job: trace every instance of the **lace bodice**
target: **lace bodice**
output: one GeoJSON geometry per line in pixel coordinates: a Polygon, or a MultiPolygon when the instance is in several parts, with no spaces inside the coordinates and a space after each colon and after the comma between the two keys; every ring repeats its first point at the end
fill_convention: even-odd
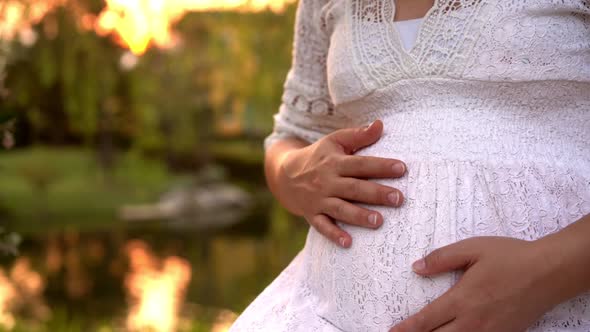
{"type": "Polygon", "coordinates": [[[590,82],[590,0],[528,0],[510,1],[488,0],[437,0],[422,22],[415,46],[408,52],[402,47],[397,30],[392,22],[395,11],[394,0],[301,0],[296,27],[292,67],[287,78],[280,111],[276,114],[274,131],[265,141],[266,148],[278,138],[294,135],[312,142],[332,130],[358,124],[358,118],[341,114],[334,109],[339,105],[357,100],[397,81],[416,78],[446,78],[495,82],[548,81],[554,80],[590,82]]]}
{"type": "MultiPolygon", "coordinates": [[[[240,317],[232,331],[383,331],[424,307],[454,284],[458,275],[447,274],[434,278],[421,278],[412,273],[410,263],[434,249],[476,235],[494,235],[533,240],[559,230],[590,212],[590,0],[437,0],[421,24],[415,46],[404,50],[393,20],[395,9],[393,0],[300,0],[297,18],[293,66],[286,80],[282,106],[275,116],[274,132],[265,139],[266,149],[280,137],[295,136],[311,142],[336,129],[367,124],[378,118],[384,122],[384,133],[379,141],[356,154],[402,159],[409,168],[404,178],[372,180],[401,189],[406,199],[400,209],[378,206],[369,207],[382,213],[385,223],[376,231],[340,224],[354,239],[348,250],[337,247],[311,228],[303,251],[240,317]]],[[[531,328],[530,332],[590,332],[590,294],[583,294],[551,310],[531,328]]]]}

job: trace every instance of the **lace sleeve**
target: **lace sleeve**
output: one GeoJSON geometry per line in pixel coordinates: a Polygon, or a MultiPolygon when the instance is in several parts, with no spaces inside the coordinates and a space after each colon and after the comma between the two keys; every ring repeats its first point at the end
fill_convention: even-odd
{"type": "Polygon", "coordinates": [[[330,36],[327,31],[326,24],[322,14],[322,9],[328,1],[312,0],[300,0],[297,11],[294,40],[292,65],[285,82],[281,105],[278,112],[273,115],[274,123],[273,132],[264,139],[264,148],[267,149],[280,138],[295,137],[311,142],[315,141],[324,135],[340,127],[341,119],[334,115],[334,106],[328,90],[326,64],[330,36]]]}

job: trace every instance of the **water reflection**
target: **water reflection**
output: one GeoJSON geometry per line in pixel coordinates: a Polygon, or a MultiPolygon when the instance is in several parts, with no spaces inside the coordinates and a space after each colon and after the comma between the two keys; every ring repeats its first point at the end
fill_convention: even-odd
{"type": "Polygon", "coordinates": [[[135,240],[129,242],[125,248],[130,262],[130,270],[125,279],[125,286],[130,298],[130,312],[127,318],[127,328],[131,331],[138,331],[150,329],[163,332],[170,332],[176,330],[178,318],[178,312],[184,301],[186,288],[191,278],[191,269],[188,260],[175,256],[170,256],[161,260],[155,257],[145,242],[135,240]]]}
{"type": "Polygon", "coordinates": [[[7,329],[12,329],[15,324],[15,313],[28,316],[37,320],[43,320],[49,317],[50,311],[44,301],[42,294],[45,287],[45,282],[39,273],[31,269],[29,258],[19,257],[14,263],[8,273],[0,268],[0,325],[7,329]]]}
{"type": "MultiPolygon", "coordinates": [[[[32,322],[38,326],[53,326],[51,322],[62,317],[79,321],[80,331],[93,331],[106,323],[110,330],[138,331],[147,328],[157,331],[225,331],[245,307],[285,266],[301,247],[306,233],[306,225],[299,220],[293,220],[275,206],[268,209],[268,214],[256,217],[264,220],[249,220],[234,229],[215,231],[169,228],[164,224],[142,224],[138,227],[120,222],[109,224],[109,230],[83,232],[74,230],[35,235],[25,235],[19,258],[3,258],[7,271],[0,274],[0,317],[7,327],[23,321],[32,322]],[[16,302],[25,303],[28,309],[22,310],[15,306],[16,302]],[[272,219],[267,228],[255,227],[272,219]]],[[[56,329],[39,329],[45,331],[56,329]]]]}

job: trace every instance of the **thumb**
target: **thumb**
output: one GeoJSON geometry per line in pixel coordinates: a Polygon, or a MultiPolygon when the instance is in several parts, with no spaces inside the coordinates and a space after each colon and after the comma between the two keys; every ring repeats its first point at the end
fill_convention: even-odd
{"type": "Polygon", "coordinates": [[[473,264],[476,258],[476,256],[473,249],[467,241],[461,241],[435,250],[423,258],[413,263],[412,268],[416,274],[424,276],[429,276],[451,271],[463,269],[473,264]]]}
{"type": "Polygon", "coordinates": [[[368,126],[363,127],[343,129],[336,131],[330,135],[331,139],[342,147],[347,154],[353,153],[362,148],[370,145],[378,141],[381,136],[383,129],[383,124],[380,120],[376,120],[368,126]]]}

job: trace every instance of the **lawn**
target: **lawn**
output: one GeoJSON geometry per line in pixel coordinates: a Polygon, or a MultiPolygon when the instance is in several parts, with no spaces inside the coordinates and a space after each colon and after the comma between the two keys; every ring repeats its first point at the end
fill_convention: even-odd
{"type": "Polygon", "coordinates": [[[77,229],[95,229],[115,225],[117,208],[123,204],[154,202],[161,193],[175,183],[186,181],[188,178],[170,174],[161,162],[146,159],[131,153],[118,156],[116,165],[110,176],[106,176],[99,166],[92,151],[79,149],[68,149],[37,148],[22,150],[0,152],[0,217],[8,222],[10,230],[26,233],[40,230],[63,229],[73,225],[77,229]]]}

